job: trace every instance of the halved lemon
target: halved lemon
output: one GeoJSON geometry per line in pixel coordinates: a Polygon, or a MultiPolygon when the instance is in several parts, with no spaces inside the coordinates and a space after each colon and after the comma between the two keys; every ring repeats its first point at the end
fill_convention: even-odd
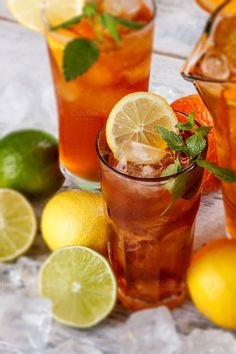
{"type": "Polygon", "coordinates": [[[18,21],[25,27],[31,30],[36,31],[44,31],[43,17],[45,13],[46,16],[51,25],[56,25],[67,20],[76,16],[82,13],[82,8],[86,0],[69,0],[71,1],[63,0],[7,0],[7,4],[10,11],[13,17],[18,21]]]}
{"type": "Polygon", "coordinates": [[[127,161],[138,163],[157,163],[165,156],[166,144],[157,132],[157,126],[161,126],[171,131],[178,131],[175,127],[178,122],[174,112],[166,100],[157,94],[145,92],[140,92],[127,95],[117,103],[111,112],[106,125],[106,134],[107,142],[115,157],[119,160],[124,159],[127,161]]]}

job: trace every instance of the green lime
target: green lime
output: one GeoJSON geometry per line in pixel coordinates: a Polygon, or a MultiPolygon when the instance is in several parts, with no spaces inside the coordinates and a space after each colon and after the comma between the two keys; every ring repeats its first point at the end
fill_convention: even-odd
{"type": "Polygon", "coordinates": [[[101,321],[111,312],[115,305],[117,296],[117,288],[116,281],[110,266],[105,258],[91,249],[80,246],[72,246],[57,250],[50,256],[42,266],[39,277],[39,286],[41,296],[51,299],[52,305],[53,318],[66,325],[81,328],[86,328],[91,327],[101,321]]]}
{"type": "Polygon", "coordinates": [[[32,208],[28,201],[19,193],[15,191],[7,189],[0,189],[0,261],[11,261],[28,251],[34,241],[36,233],[37,227],[36,217],[32,208]]]}
{"type": "Polygon", "coordinates": [[[64,179],[59,169],[58,156],[58,147],[57,140],[52,136],[45,132],[37,130],[22,130],[11,133],[0,139],[0,188],[11,188],[17,190],[32,199],[39,199],[47,197],[55,193],[61,186],[64,179]]]}

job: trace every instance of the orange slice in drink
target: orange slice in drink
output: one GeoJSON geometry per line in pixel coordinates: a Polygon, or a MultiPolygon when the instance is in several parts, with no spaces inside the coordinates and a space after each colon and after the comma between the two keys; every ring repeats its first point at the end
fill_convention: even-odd
{"type": "Polygon", "coordinates": [[[175,125],[178,123],[176,115],[165,99],[155,93],[141,92],[127,95],[117,103],[111,112],[107,122],[106,131],[107,142],[114,155],[118,160],[125,159],[128,161],[138,163],[144,162],[151,163],[156,163],[162,159],[166,153],[166,144],[157,132],[157,126],[161,126],[171,131],[176,131],[175,125]]]}

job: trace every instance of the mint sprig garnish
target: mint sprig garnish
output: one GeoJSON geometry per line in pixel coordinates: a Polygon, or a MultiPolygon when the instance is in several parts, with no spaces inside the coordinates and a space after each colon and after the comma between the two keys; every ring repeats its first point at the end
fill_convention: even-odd
{"type": "Polygon", "coordinates": [[[97,4],[95,3],[88,3],[84,5],[82,11],[84,17],[86,17],[91,18],[95,16],[97,12],[97,4]]]}
{"type": "Polygon", "coordinates": [[[108,31],[111,37],[118,43],[120,42],[120,37],[118,29],[117,22],[113,16],[111,14],[107,13],[103,13],[100,15],[100,19],[102,24],[108,31]]]}
{"type": "Polygon", "coordinates": [[[59,24],[59,25],[52,26],[50,29],[52,31],[56,31],[60,29],[67,29],[72,27],[81,22],[83,18],[83,15],[78,15],[80,16],[77,16],[69,20],[59,24]]]}
{"type": "Polygon", "coordinates": [[[157,129],[157,131],[161,136],[168,146],[169,147],[174,151],[179,152],[185,152],[185,150],[187,150],[186,146],[185,146],[181,135],[167,129],[163,127],[158,126],[157,129]]]}
{"type": "Polygon", "coordinates": [[[93,41],[86,39],[80,38],[82,39],[74,39],[73,41],[69,42],[64,51],[63,69],[65,80],[68,81],[72,80],[83,74],[98,60],[100,53],[97,44],[93,41]]]}
{"type": "Polygon", "coordinates": [[[137,30],[142,29],[144,26],[144,24],[142,23],[129,20],[117,17],[113,17],[117,23],[125,27],[130,29],[137,30]]]}
{"type": "Polygon", "coordinates": [[[187,123],[178,123],[176,126],[176,128],[181,130],[188,131],[192,131],[190,130],[194,129],[194,123],[195,125],[194,121],[195,113],[193,112],[189,114],[188,117],[187,123]]]}
{"type": "Polygon", "coordinates": [[[69,29],[80,23],[82,20],[87,19],[94,31],[95,38],[92,40],[84,38],[78,38],[73,40],[67,44],[64,50],[63,61],[63,73],[66,81],[71,81],[82,75],[90,69],[90,67],[94,65],[100,56],[99,44],[104,38],[105,33],[109,34],[112,39],[119,45],[121,41],[119,30],[119,25],[129,29],[138,30],[144,27],[144,23],[128,20],[114,16],[112,14],[105,12],[100,12],[96,3],[91,2],[84,5],[82,12],[82,14],[62,23],[50,28],[51,31],[56,31],[62,29],[69,29]],[[101,27],[98,31],[99,26],[101,27]]]}
{"type": "Polygon", "coordinates": [[[217,177],[223,181],[227,183],[232,183],[236,182],[236,175],[232,170],[218,166],[212,162],[207,161],[202,159],[198,159],[196,162],[198,166],[199,166],[206,169],[217,177]]]}
{"type": "Polygon", "coordinates": [[[192,159],[193,159],[203,152],[207,144],[206,139],[196,133],[194,134],[186,140],[186,144],[187,148],[185,151],[187,151],[187,155],[192,159]]]}
{"type": "MultiPolygon", "coordinates": [[[[236,183],[236,173],[231,170],[227,168],[217,166],[212,162],[207,161],[202,158],[202,154],[207,144],[206,138],[212,128],[207,126],[203,127],[196,127],[194,123],[194,113],[192,113],[188,116],[187,123],[177,123],[176,128],[186,131],[189,131],[193,134],[185,140],[187,141],[184,142],[181,134],[176,132],[170,131],[165,128],[157,126],[157,131],[166,143],[169,148],[170,148],[178,154],[178,160],[183,153],[189,157],[189,165],[190,165],[196,162],[198,166],[208,170],[209,172],[213,174],[219,179],[225,182],[230,183],[236,183]]],[[[176,166],[174,165],[179,163],[175,162],[172,167],[166,169],[161,176],[170,175],[169,172],[176,171],[176,166]]],[[[184,170],[184,166],[181,166],[181,170],[179,167],[179,172],[184,170]]]]}

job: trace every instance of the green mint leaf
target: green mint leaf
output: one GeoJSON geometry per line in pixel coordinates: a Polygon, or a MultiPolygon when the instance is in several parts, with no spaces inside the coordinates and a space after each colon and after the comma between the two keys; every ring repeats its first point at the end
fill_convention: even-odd
{"type": "Polygon", "coordinates": [[[176,162],[170,165],[162,172],[161,177],[167,177],[175,174],[181,171],[182,171],[183,168],[179,160],[179,157],[177,157],[175,161],[176,162]]]}
{"type": "Polygon", "coordinates": [[[64,50],[63,63],[63,67],[64,77],[66,81],[70,81],[85,73],[98,59],[100,54],[99,49],[95,42],[90,40],[80,38],[82,39],[75,39],[68,43],[64,50]]]}
{"type": "Polygon", "coordinates": [[[117,17],[114,17],[114,18],[118,24],[119,24],[127,28],[132,29],[133,29],[137,30],[142,28],[146,25],[145,24],[138,22],[132,21],[117,17]]]}
{"type": "Polygon", "coordinates": [[[195,133],[203,138],[205,138],[209,133],[212,129],[212,127],[207,126],[203,126],[195,129],[195,133]]]}
{"type": "Polygon", "coordinates": [[[163,127],[157,126],[157,131],[159,134],[170,148],[175,151],[180,152],[186,152],[186,148],[183,142],[182,136],[181,135],[167,129],[163,127]]]}
{"type": "Polygon", "coordinates": [[[195,113],[191,113],[188,115],[188,119],[187,123],[178,123],[175,127],[181,130],[187,131],[191,131],[194,127],[194,121],[195,113]]]}
{"type": "Polygon", "coordinates": [[[102,25],[107,29],[111,37],[118,43],[120,42],[120,38],[119,31],[118,31],[116,19],[110,14],[108,13],[102,13],[100,17],[102,25]]]}
{"type": "Polygon", "coordinates": [[[77,16],[69,20],[57,25],[50,28],[53,31],[55,31],[63,28],[64,29],[70,28],[74,26],[75,25],[79,24],[83,18],[83,15],[78,15],[80,16],[77,16]]]}
{"type": "Polygon", "coordinates": [[[197,160],[197,162],[198,166],[199,166],[206,169],[213,174],[219,179],[225,182],[230,183],[235,183],[236,181],[236,173],[231,170],[227,168],[220,167],[211,162],[205,160],[199,159],[201,160],[197,160]]]}
{"type": "Polygon", "coordinates": [[[162,171],[161,177],[167,177],[175,174],[176,172],[176,165],[174,164],[169,165],[163,172],[162,171]]]}
{"type": "Polygon", "coordinates": [[[87,17],[91,18],[95,16],[97,12],[97,4],[95,3],[88,3],[84,5],[83,10],[83,14],[86,18],[87,17]]]}
{"type": "Polygon", "coordinates": [[[194,158],[198,155],[205,149],[206,145],[206,140],[202,137],[200,135],[194,134],[186,140],[186,144],[188,149],[189,155],[193,158],[194,158]]]}
{"type": "Polygon", "coordinates": [[[194,124],[195,112],[191,112],[188,116],[188,121],[192,126],[193,128],[194,126],[194,124]]]}

